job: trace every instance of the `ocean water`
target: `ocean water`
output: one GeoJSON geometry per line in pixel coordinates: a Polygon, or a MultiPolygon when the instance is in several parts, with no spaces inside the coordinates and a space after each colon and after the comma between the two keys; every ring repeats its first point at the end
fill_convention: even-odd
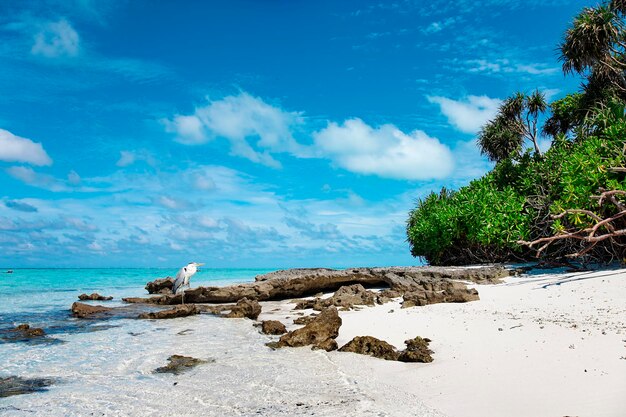
{"type": "MultiPolygon", "coordinates": [[[[416,400],[379,384],[359,367],[356,358],[354,370],[345,357],[336,362],[336,352],[313,351],[307,348],[272,350],[264,345],[273,338],[260,334],[248,319],[225,319],[207,315],[159,321],[129,319],[83,320],[71,318],[68,310],[79,294],[97,292],[115,297],[108,305],[118,305],[121,297],[146,295],[145,282],[174,274],[175,270],[151,269],[16,269],[13,274],[0,273],[0,331],[24,322],[43,329],[55,339],[45,343],[0,342],[0,377],[14,375],[26,378],[51,378],[55,383],[43,392],[0,398],[0,416],[300,416],[440,416],[416,400]],[[158,374],[152,370],[167,363],[166,358],[175,353],[207,360],[204,364],[180,375],[158,374]]],[[[255,275],[271,270],[235,269],[204,269],[192,278],[192,287],[202,285],[223,285],[252,281],[255,275]]]]}

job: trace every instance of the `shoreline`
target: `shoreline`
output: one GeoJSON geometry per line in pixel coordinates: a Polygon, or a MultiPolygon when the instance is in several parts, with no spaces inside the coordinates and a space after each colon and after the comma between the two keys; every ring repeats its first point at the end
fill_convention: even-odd
{"type": "MultiPolygon", "coordinates": [[[[150,403],[171,389],[171,377],[151,374],[172,354],[189,355],[210,361],[176,378],[178,400],[186,403],[185,415],[311,415],[335,415],[339,412],[350,415],[481,417],[504,415],[514,417],[570,416],[621,417],[626,406],[626,311],[626,269],[571,273],[539,273],[505,277],[501,284],[466,283],[469,289],[477,289],[480,300],[457,303],[441,303],[402,308],[402,296],[374,306],[357,305],[351,310],[338,308],[342,322],[335,340],[340,347],[356,336],[373,336],[403,350],[405,340],[418,336],[432,339],[433,363],[402,363],[346,352],[312,350],[308,347],[271,350],[264,345],[281,337],[263,335],[250,319],[225,319],[204,314],[171,320],[113,319],[112,327],[103,332],[59,335],[68,343],[29,350],[16,345],[5,345],[14,356],[4,370],[24,377],[61,377],[49,392],[11,397],[8,405],[46,414],[43,410],[96,411],[87,399],[93,395],[113,399],[127,383],[134,394],[108,411],[140,416],[143,407],[170,413],[178,409],[162,401],[150,403]],[[65,376],[65,363],[61,366],[64,349],[73,349],[81,354],[69,360],[72,377],[65,376]],[[43,361],[34,368],[23,367],[33,353],[43,361]],[[80,364],[93,361],[103,367],[84,373],[80,364]],[[78,400],[71,392],[87,388],[87,398],[78,400]],[[214,392],[218,380],[227,385],[218,397],[214,392]],[[115,351],[107,354],[110,341],[114,341],[115,351]],[[147,382],[150,395],[143,393],[143,384],[147,382]],[[119,386],[103,382],[112,377],[119,386]],[[238,400],[246,403],[235,407],[238,400]]],[[[279,301],[260,301],[261,312],[256,321],[279,320],[291,331],[299,327],[292,320],[317,312],[309,308],[294,310],[297,301],[316,299],[315,295],[279,301]]],[[[380,296],[384,288],[368,288],[380,296]]],[[[328,290],[320,299],[330,298],[334,293],[328,290]]],[[[82,323],[101,324],[99,320],[88,320],[82,323]]]]}
{"type": "MultiPolygon", "coordinates": [[[[343,321],[336,341],[340,347],[356,336],[374,336],[402,349],[404,340],[417,335],[430,338],[434,362],[427,364],[405,364],[354,354],[331,352],[326,354],[342,371],[364,381],[370,378],[378,384],[413,395],[428,406],[451,417],[477,417],[506,415],[512,417],[540,416],[620,417],[626,408],[626,303],[626,269],[569,273],[530,274],[505,278],[502,284],[470,284],[479,291],[480,300],[463,303],[443,303],[403,309],[398,299],[385,304],[338,312],[343,321]]],[[[293,303],[286,301],[262,302],[263,312],[258,320],[280,320],[291,330],[297,327],[291,324],[294,317],[293,303]]]]}

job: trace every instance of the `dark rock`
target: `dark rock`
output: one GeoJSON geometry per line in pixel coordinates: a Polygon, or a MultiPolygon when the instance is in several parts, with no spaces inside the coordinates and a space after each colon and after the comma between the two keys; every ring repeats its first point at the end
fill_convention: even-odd
{"type": "Polygon", "coordinates": [[[256,320],[261,312],[261,305],[255,300],[249,300],[245,298],[238,301],[237,304],[232,304],[212,306],[201,306],[202,310],[222,317],[231,318],[249,318],[253,320],[256,320]],[[224,312],[228,313],[223,314],[224,312]]]}
{"type": "Polygon", "coordinates": [[[407,348],[399,354],[398,360],[404,362],[416,362],[429,363],[433,361],[431,354],[434,352],[428,348],[429,344],[431,340],[427,338],[422,338],[418,336],[416,337],[405,341],[407,348]]]}
{"type": "Polygon", "coordinates": [[[449,281],[444,290],[419,290],[406,292],[403,296],[402,308],[417,306],[422,306],[430,304],[443,303],[459,303],[479,300],[478,290],[467,288],[464,284],[457,282],[449,281]]]}
{"type": "Polygon", "coordinates": [[[189,316],[193,315],[200,314],[201,310],[196,305],[190,304],[176,306],[172,309],[157,311],[155,312],[143,313],[138,316],[138,318],[143,319],[170,319],[189,316]]]}
{"type": "Polygon", "coordinates": [[[402,296],[402,293],[398,291],[389,289],[386,289],[377,294],[376,300],[377,304],[383,304],[388,302],[395,298],[398,298],[402,296]]]}
{"type": "Polygon", "coordinates": [[[349,352],[368,355],[387,360],[398,360],[400,353],[396,351],[395,347],[386,342],[370,336],[357,336],[338,350],[341,352],[349,352]]]}
{"type": "Polygon", "coordinates": [[[344,286],[340,287],[332,296],[326,299],[317,298],[313,300],[303,300],[298,303],[295,308],[300,309],[312,308],[319,311],[327,307],[332,306],[345,309],[351,309],[355,305],[367,305],[374,306],[376,299],[376,295],[372,292],[367,290],[360,284],[353,284],[355,285],[344,286]]]}
{"type": "Polygon", "coordinates": [[[328,340],[336,338],[342,322],[338,314],[336,307],[332,306],[324,310],[313,320],[302,328],[292,331],[282,336],[279,341],[268,344],[271,348],[292,347],[297,347],[309,345],[326,350],[331,350],[336,349],[336,344],[328,340]]]}
{"type": "Polygon", "coordinates": [[[82,294],[78,296],[79,300],[84,301],[88,300],[103,301],[108,301],[113,299],[113,297],[109,296],[103,296],[97,293],[92,293],[91,295],[83,294],[82,294]]]}
{"type": "Polygon", "coordinates": [[[429,349],[428,345],[431,340],[427,338],[416,337],[405,341],[406,349],[402,351],[397,351],[394,346],[386,342],[370,336],[357,336],[338,350],[341,352],[349,352],[368,355],[387,360],[391,360],[405,362],[419,362],[428,363],[433,361],[432,355],[433,351],[429,349]]]}
{"type": "Polygon", "coordinates": [[[204,363],[211,362],[215,362],[215,360],[208,360],[210,361],[179,355],[173,355],[168,358],[169,363],[165,366],[157,368],[153,371],[156,373],[171,373],[177,375],[194,367],[204,363]]]}
{"type": "Polygon", "coordinates": [[[107,307],[95,305],[91,305],[78,302],[74,302],[71,307],[71,311],[74,316],[80,318],[85,318],[98,317],[105,316],[112,313],[114,309],[107,307]]]}
{"type": "Polygon", "coordinates": [[[266,320],[261,323],[261,329],[264,334],[275,335],[281,335],[286,333],[286,328],[284,324],[279,321],[273,320],[266,320]]]}
{"type": "Polygon", "coordinates": [[[0,397],[6,397],[16,395],[26,394],[36,392],[45,391],[47,387],[54,383],[53,379],[43,378],[23,378],[16,376],[8,376],[10,377],[0,378],[0,397]]]}
{"type": "Polygon", "coordinates": [[[28,324],[21,324],[17,326],[11,331],[21,333],[22,338],[23,337],[38,337],[45,336],[45,331],[41,328],[33,328],[28,324]]]}
{"type": "Polygon", "coordinates": [[[159,279],[147,283],[145,287],[149,294],[172,294],[173,286],[175,279],[171,277],[165,277],[167,278],[159,279]]]}
{"type": "Polygon", "coordinates": [[[305,325],[309,323],[314,320],[317,315],[318,314],[314,314],[306,316],[300,317],[299,317],[293,320],[293,323],[297,325],[305,325]]]}

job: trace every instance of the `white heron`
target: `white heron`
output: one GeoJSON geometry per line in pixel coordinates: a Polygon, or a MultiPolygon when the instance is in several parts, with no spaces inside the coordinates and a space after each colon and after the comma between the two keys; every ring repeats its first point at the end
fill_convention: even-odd
{"type": "Polygon", "coordinates": [[[201,263],[192,262],[180,269],[176,275],[172,291],[176,295],[182,288],[182,304],[184,304],[184,295],[185,287],[190,288],[190,279],[197,271],[199,269],[197,268],[205,264],[201,263]]]}

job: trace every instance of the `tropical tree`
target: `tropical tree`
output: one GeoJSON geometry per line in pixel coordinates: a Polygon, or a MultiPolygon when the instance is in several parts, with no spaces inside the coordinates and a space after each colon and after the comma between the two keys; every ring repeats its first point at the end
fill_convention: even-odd
{"type": "Polygon", "coordinates": [[[519,92],[506,99],[500,107],[495,118],[487,123],[479,132],[478,141],[481,152],[491,160],[497,162],[513,157],[519,157],[525,139],[533,144],[535,154],[540,156],[541,152],[538,142],[541,133],[538,127],[540,115],[546,111],[547,105],[544,94],[537,90],[529,95],[519,92]]]}

